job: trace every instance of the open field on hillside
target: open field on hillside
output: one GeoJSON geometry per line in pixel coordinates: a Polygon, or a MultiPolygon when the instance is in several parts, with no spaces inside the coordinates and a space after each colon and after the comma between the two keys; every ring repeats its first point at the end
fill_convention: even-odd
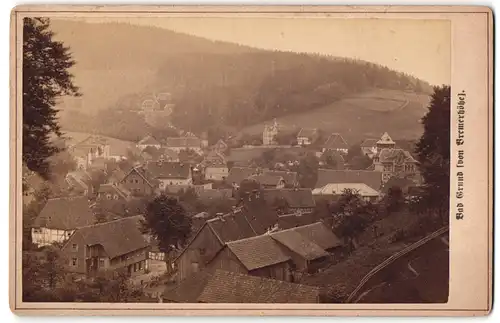
{"type": "MultiPolygon", "coordinates": [[[[429,96],[401,91],[379,89],[372,91],[366,92],[359,95],[340,100],[329,105],[308,112],[288,115],[277,119],[282,129],[287,130],[299,129],[303,127],[319,128],[327,133],[340,132],[350,143],[370,137],[377,138],[387,130],[393,138],[399,138],[414,139],[419,137],[423,130],[419,120],[426,114],[429,96]]],[[[243,128],[242,133],[256,134],[262,132],[265,122],[243,128]]]]}

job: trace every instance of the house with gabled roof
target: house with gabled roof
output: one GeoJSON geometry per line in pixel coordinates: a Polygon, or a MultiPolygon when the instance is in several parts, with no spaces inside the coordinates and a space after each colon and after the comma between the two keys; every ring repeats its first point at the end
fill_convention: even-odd
{"type": "Polygon", "coordinates": [[[67,271],[74,273],[91,276],[100,272],[121,271],[125,271],[131,276],[143,273],[148,267],[148,252],[150,247],[143,235],[140,229],[142,216],[134,216],[99,224],[94,224],[76,229],[61,250],[67,271]]]}
{"type": "Polygon", "coordinates": [[[266,209],[254,207],[251,204],[237,207],[230,213],[207,220],[194,236],[189,243],[174,261],[178,270],[179,280],[184,279],[192,274],[205,268],[208,263],[227,242],[234,241],[259,235],[269,231],[277,222],[277,215],[266,209]]]}
{"type": "Polygon", "coordinates": [[[345,139],[343,138],[341,134],[337,133],[332,133],[328,138],[324,144],[323,147],[322,151],[324,152],[328,150],[332,150],[340,152],[347,154],[348,152],[349,146],[345,139]]]}
{"type": "Polygon", "coordinates": [[[32,242],[38,246],[43,246],[55,243],[61,243],[68,239],[73,232],[78,228],[90,225],[94,223],[95,219],[90,203],[87,196],[79,196],[77,197],[65,197],[49,199],[41,211],[35,219],[32,226],[32,242]]]}
{"type": "Polygon", "coordinates": [[[160,149],[161,147],[161,143],[152,136],[151,135],[147,135],[147,136],[140,140],[136,145],[137,148],[141,150],[142,150],[148,147],[155,147],[153,148],[160,149]]]}
{"type": "Polygon", "coordinates": [[[316,141],[318,139],[319,135],[318,129],[314,128],[302,128],[297,135],[297,144],[300,145],[305,146],[310,145],[316,141]]]}
{"type": "Polygon", "coordinates": [[[145,170],[143,166],[137,166],[130,169],[130,171],[117,183],[120,185],[129,191],[130,191],[133,196],[148,196],[154,194],[157,186],[155,181],[149,173],[145,170]]]}
{"type": "Polygon", "coordinates": [[[321,221],[310,224],[283,230],[277,228],[262,235],[227,242],[208,263],[207,270],[212,271],[219,269],[239,273],[287,281],[292,281],[302,273],[316,271],[327,263],[343,246],[342,241],[329,229],[321,221]]]}

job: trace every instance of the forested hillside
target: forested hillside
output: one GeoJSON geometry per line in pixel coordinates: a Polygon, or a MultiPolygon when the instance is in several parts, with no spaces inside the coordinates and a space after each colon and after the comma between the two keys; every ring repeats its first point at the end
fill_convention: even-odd
{"type": "MultiPolygon", "coordinates": [[[[137,113],[143,101],[160,92],[171,93],[171,102],[174,106],[171,120],[178,128],[198,132],[230,127],[235,130],[274,118],[307,112],[328,106],[340,100],[361,95],[381,88],[408,93],[426,93],[430,91],[429,84],[409,76],[372,63],[342,58],[274,51],[266,51],[228,43],[216,42],[159,28],[116,23],[105,24],[57,21],[53,25],[57,37],[70,46],[77,64],[73,71],[83,94],[81,101],[78,105],[70,103],[62,104],[61,121],[64,129],[79,131],[93,131],[131,141],[151,131],[143,116],[137,113]],[[78,113],[66,113],[76,106],[78,113]]],[[[387,131],[391,130],[390,118],[387,119],[387,131]]],[[[366,107],[362,104],[358,104],[361,114],[366,107]]],[[[410,121],[418,126],[418,118],[410,121]]]]}

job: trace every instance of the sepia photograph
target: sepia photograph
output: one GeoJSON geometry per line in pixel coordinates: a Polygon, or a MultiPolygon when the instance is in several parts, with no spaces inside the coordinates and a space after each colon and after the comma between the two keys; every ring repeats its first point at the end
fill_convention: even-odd
{"type": "Polygon", "coordinates": [[[468,208],[452,202],[466,192],[469,178],[460,171],[469,155],[451,150],[465,138],[464,129],[472,126],[464,116],[468,90],[452,87],[452,23],[450,19],[344,18],[273,16],[119,15],[60,15],[42,12],[18,18],[17,87],[19,159],[15,165],[22,194],[16,220],[19,276],[16,295],[25,303],[75,303],[368,304],[447,304],[450,296],[450,249],[450,222],[472,215],[468,208]],[[457,128],[451,116],[458,113],[457,128]]]}

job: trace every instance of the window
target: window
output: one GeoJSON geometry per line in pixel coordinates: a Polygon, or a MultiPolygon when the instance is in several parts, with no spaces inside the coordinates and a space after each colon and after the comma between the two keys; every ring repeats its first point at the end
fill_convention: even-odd
{"type": "Polygon", "coordinates": [[[73,251],[77,251],[78,249],[78,245],[76,244],[72,244],[72,249],[73,251]]]}
{"type": "Polygon", "coordinates": [[[137,263],[135,263],[133,267],[133,271],[136,272],[137,270],[137,263]]]}
{"type": "Polygon", "coordinates": [[[118,195],[116,194],[113,196],[114,200],[118,200],[118,195]]]}
{"type": "Polygon", "coordinates": [[[199,270],[199,264],[196,262],[194,262],[190,265],[192,265],[192,268],[193,272],[198,272],[199,270]]]}
{"type": "Polygon", "coordinates": [[[41,233],[41,229],[37,228],[33,228],[33,233],[41,233]]]}
{"type": "Polygon", "coordinates": [[[77,258],[72,258],[71,261],[71,265],[73,266],[77,266],[77,258]]]}
{"type": "Polygon", "coordinates": [[[111,194],[107,194],[106,197],[108,200],[111,200],[112,197],[111,194]]]}
{"type": "Polygon", "coordinates": [[[137,269],[142,270],[142,262],[143,261],[139,262],[138,266],[139,268],[137,269]]]}
{"type": "Polygon", "coordinates": [[[200,251],[200,255],[204,255],[206,253],[206,249],[204,248],[200,248],[199,253],[200,251]]]}
{"type": "Polygon", "coordinates": [[[105,262],[104,258],[100,258],[99,261],[99,266],[100,268],[104,268],[105,266],[105,262]]]}

